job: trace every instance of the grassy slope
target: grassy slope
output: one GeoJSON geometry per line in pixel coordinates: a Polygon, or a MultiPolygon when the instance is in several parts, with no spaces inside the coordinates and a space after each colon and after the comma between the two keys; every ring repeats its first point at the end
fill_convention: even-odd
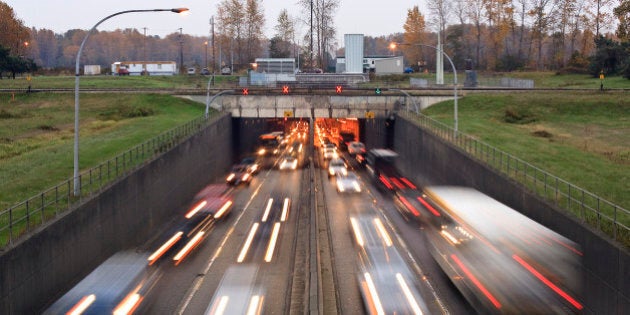
{"type": "MultiPolygon", "coordinates": [[[[539,93],[524,93],[473,95],[467,96],[459,101],[459,129],[466,134],[472,135],[491,145],[501,149],[624,207],[630,210],[630,127],[630,100],[623,94],[605,94],[580,92],[564,93],[539,93]],[[530,123],[506,123],[505,116],[507,111],[530,119],[530,123]],[[546,134],[546,138],[535,134],[546,134]]],[[[424,113],[452,126],[452,102],[445,102],[426,109],[424,113]]]]}
{"type": "MultiPolygon", "coordinates": [[[[0,180],[3,184],[0,194],[0,210],[59,183],[71,177],[73,170],[73,144],[74,96],[70,94],[33,94],[29,96],[18,96],[15,101],[8,100],[9,96],[0,94],[0,180]]],[[[171,96],[157,95],[139,95],[85,94],[81,96],[80,131],[80,169],[86,169],[96,165],[164,131],[172,128],[203,114],[203,105],[171,96]],[[148,116],[139,116],[143,112],[148,116]]]]}

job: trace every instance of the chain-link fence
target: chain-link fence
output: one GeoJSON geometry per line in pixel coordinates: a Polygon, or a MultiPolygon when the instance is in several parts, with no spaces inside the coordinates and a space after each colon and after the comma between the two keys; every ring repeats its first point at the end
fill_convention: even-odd
{"type": "Polygon", "coordinates": [[[74,196],[73,178],[68,179],[61,183],[51,188],[0,212],[0,248],[13,244],[17,238],[35,229],[55,217],[70,209],[75,205],[99,192],[121,178],[163,153],[171,149],[191,136],[197,133],[216,120],[216,118],[207,119],[202,116],[163,133],[120,154],[113,158],[80,173],[79,177],[81,195],[74,196]]]}
{"type": "Polygon", "coordinates": [[[583,221],[605,233],[626,246],[630,246],[630,211],[621,207],[567,181],[551,174],[521,159],[460,132],[455,133],[453,128],[424,115],[410,112],[399,113],[417,124],[424,129],[452,143],[472,156],[513,179],[517,181],[540,197],[571,213],[583,221]]]}

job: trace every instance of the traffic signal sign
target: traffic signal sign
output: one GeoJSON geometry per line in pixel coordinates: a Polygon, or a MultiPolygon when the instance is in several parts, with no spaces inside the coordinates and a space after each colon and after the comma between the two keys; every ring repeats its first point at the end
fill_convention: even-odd
{"type": "Polygon", "coordinates": [[[282,88],[282,93],[285,94],[289,94],[289,86],[285,85],[282,88]]]}
{"type": "Polygon", "coordinates": [[[248,88],[243,88],[242,91],[242,95],[248,95],[249,93],[249,92],[248,88]]]}
{"type": "Polygon", "coordinates": [[[375,94],[377,95],[381,95],[382,91],[380,88],[375,88],[375,94]]]}
{"type": "Polygon", "coordinates": [[[337,94],[341,94],[342,92],[342,87],[341,85],[337,85],[336,88],[336,92],[337,94]]]}

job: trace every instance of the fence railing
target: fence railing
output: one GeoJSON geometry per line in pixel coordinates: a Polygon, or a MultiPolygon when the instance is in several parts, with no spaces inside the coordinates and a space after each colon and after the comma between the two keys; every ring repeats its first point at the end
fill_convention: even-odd
{"type": "Polygon", "coordinates": [[[159,155],[169,150],[215,121],[216,117],[207,119],[202,116],[184,124],[167,131],[118,155],[113,158],[80,173],[78,178],[81,185],[81,196],[74,196],[73,178],[68,179],[57,185],[26,200],[16,204],[0,212],[0,249],[12,244],[21,236],[35,229],[50,220],[69,210],[75,205],[92,196],[159,155]]]}
{"type": "Polygon", "coordinates": [[[568,211],[584,222],[598,229],[626,246],[630,248],[630,211],[621,207],[594,194],[535,166],[523,160],[463,133],[454,131],[452,127],[421,114],[417,114],[410,112],[398,113],[426,130],[450,142],[474,157],[521,184],[534,193],[559,207],[568,211]]]}

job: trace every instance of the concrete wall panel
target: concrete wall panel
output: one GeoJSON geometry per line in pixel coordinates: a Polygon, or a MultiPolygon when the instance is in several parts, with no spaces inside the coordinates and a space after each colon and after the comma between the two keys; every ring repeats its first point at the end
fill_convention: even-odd
{"type": "Polygon", "coordinates": [[[627,250],[609,240],[604,236],[552,204],[537,197],[512,179],[508,178],[469,156],[458,148],[425,131],[403,118],[397,116],[395,132],[394,150],[400,154],[398,166],[401,171],[422,185],[431,184],[459,185],[472,187],[492,197],[581,245],[583,254],[584,294],[582,300],[586,307],[585,313],[608,314],[627,314],[630,303],[630,256],[627,250]]]}
{"type": "Polygon", "coordinates": [[[42,229],[0,255],[0,314],[39,314],[43,307],[55,300],[111,255],[120,250],[137,247],[178,212],[186,208],[193,195],[214,179],[224,175],[232,161],[231,125],[232,121],[229,116],[223,116],[198,134],[110,186],[99,195],[91,199],[46,225],[42,229]]]}

